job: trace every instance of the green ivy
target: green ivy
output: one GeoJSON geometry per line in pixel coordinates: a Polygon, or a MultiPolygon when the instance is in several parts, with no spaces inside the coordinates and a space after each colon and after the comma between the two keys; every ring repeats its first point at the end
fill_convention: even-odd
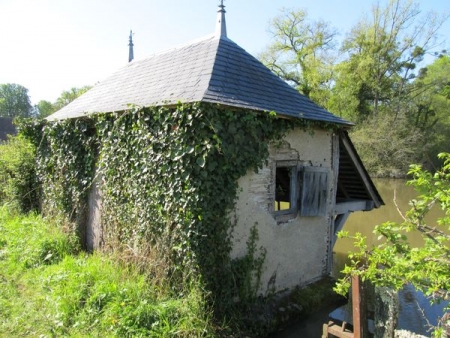
{"type": "Polygon", "coordinates": [[[246,243],[247,245],[247,252],[245,256],[236,259],[232,262],[233,274],[235,277],[237,289],[237,295],[240,301],[246,304],[253,304],[257,298],[260,287],[262,274],[263,270],[263,266],[267,252],[265,248],[261,247],[257,251],[257,244],[259,237],[257,227],[257,223],[255,223],[250,230],[249,238],[246,243]]]}
{"type": "Polygon", "coordinates": [[[232,223],[228,216],[233,207],[238,187],[237,180],[249,170],[261,167],[268,156],[268,142],[279,138],[294,124],[287,120],[276,119],[273,115],[221,108],[215,105],[203,104],[189,105],[180,105],[175,109],[162,107],[152,108],[135,108],[123,114],[107,114],[99,117],[97,127],[102,146],[100,154],[99,171],[103,176],[105,197],[104,203],[109,229],[104,228],[109,236],[120,236],[120,240],[135,243],[136,239],[157,242],[164,237],[166,252],[172,261],[170,275],[184,278],[194,271],[198,273],[211,291],[222,300],[231,300],[234,285],[229,255],[231,249],[230,232],[232,223]]]}
{"type": "Polygon", "coordinates": [[[93,125],[93,121],[85,119],[67,120],[49,123],[45,121],[25,120],[20,123],[19,129],[22,134],[34,143],[36,150],[38,183],[42,186],[42,210],[44,214],[60,214],[76,224],[76,229],[81,240],[85,239],[84,226],[87,214],[87,198],[93,177],[93,173],[97,149],[97,139],[93,125]]]}
{"type": "MultiPolygon", "coordinates": [[[[248,170],[259,170],[267,160],[269,144],[281,140],[285,133],[296,126],[312,132],[316,127],[331,129],[332,125],[309,121],[278,118],[275,113],[260,113],[239,109],[233,109],[205,103],[195,103],[169,107],[131,108],[125,112],[94,115],[91,119],[68,120],[25,127],[24,131],[34,142],[38,150],[38,169],[47,207],[63,213],[73,220],[80,220],[85,213],[87,193],[93,181],[95,166],[98,180],[102,182],[102,225],[106,243],[120,243],[135,250],[145,246],[155,247],[168,263],[165,273],[176,290],[182,290],[182,286],[192,278],[200,278],[214,297],[218,310],[224,310],[238,293],[236,280],[248,280],[249,272],[234,268],[230,258],[232,222],[230,215],[237,197],[238,179],[246,174],[248,170]]],[[[254,259],[244,266],[261,273],[262,257],[255,257],[255,243],[249,243],[249,257],[254,259]]],[[[257,238],[256,227],[251,237],[257,238]]]]}

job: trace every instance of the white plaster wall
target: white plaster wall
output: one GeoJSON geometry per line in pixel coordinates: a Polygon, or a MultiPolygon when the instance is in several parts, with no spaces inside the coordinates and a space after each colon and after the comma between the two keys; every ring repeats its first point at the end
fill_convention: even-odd
{"type": "Polygon", "coordinates": [[[269,291],[280,291],[315,281],[328,273],[330,268],[329,253],[332,213],[334,206],[334,189],[335,175],[332,169],[333,163],[333,138],[331,133],[324,131],[316,130],[313,136],[301,130],[294,130],[287,135],[281,147],[271,147],[268,165],[257,173],[250,171],[238,181],[240,187],[235,212],[237,219],[237,224],[233,231],[233,241],[232,258],[240,257],[246,254],[247,250],[246,245],[251,228],[256,222],[259,236],[258,247],[263,246],[267,251],[260,292],[264,294],[269,291]],[[321,166],[329,169],[327,214],[322,217],[297,217],[285,223],[277,223],[271,211],[274,201],[274,164],[276,160],[292,160],[296,159],[304,165],[321,166]]]}

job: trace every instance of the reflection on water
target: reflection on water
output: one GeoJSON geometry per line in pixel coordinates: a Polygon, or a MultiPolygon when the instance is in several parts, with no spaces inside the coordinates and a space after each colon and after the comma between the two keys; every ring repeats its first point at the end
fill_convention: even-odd
{"type": "MultiPolygon", "coordinates": [[[[431,304],[429,300],[420,291],[416,291],[413,286],[407,285],[398,293],[399,305],[399,309],[397,329],[405,330],[428,337],[431,337],[432,327],[438,325],[438,319],[442,317],[444,308],[447,306],[448,302],[442,302],[438,304],[431,304]]],[[[344,320],[350,323],[352,322],[352,308],[351,301],[345,305],[334,310],[330,315],[330,317],[339,322],[344,320]]],[[[369,332],[374,332],[374,324],[372,319],[368,319],[368,324],[369,332]]],[[[369,296],[368,307],[373,310],[373,299],[369,296]]]]}
{"type": "MultiPolygon", "coordinates": [[[[344,230],[352,234],[359,232],[366,236],[368,245],[377,245],[377,236],[374,236],[373,231],[375,226],[387,221],[401,222],[402,219],[397,208],[404,213],[410,208],[409,201],[418,195],[411,186],[406,186],[406,182],[402,180],[384,179],[375,179],[374,182],[386,205],[370,212],[359,212],[351,214],[344,226],[344,230]],[[397,207],[394,202],[394,195],[395,196],[397,207]]],[[[427,323],[418,307],[423,310],[432,326],[437,324],[437,318],[442,316],[442,311],[444,304],[431,306],[423,294],[414,290],[410,285],[399,293],[400,313],[398,326],[429,337],[431,332],[427,332],[427,323]]],[[[335,276],[342,270],[346,261],[348,252],[354,250],[352,239],[338,239],[334,249],[334,265],[333,272],[335,276]]],[[[437,218],[443,215],[443,212],[435,205],[426,218],[427,222],[432,223],[437,218]]],[[[411,233],[407,235],[410,241],[414,245],[421,245],[422,241],[420,234],[411,233]]]]}
{"type": "Polygon", "coordinates": [[[399,293],[399,304],[400,308],[399,310],[398,327],[426,336],[430,336],[430,325],[436,326],[438,322],[438,318],[442,317],[444,309],[448,302],[442,302],[439,304],[430,304],[429,300],[420,291],[416,291],[411,285],[407,285],[399,293]]]}

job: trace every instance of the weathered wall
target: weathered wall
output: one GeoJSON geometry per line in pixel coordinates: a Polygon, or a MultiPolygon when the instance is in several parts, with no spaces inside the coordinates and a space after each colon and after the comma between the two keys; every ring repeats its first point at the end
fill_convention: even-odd
{"type": "Polygon", "coordinates": [[[312,282],[329,273],[330,269],[330,236],[334,204],[336,171],[332,167],[337,160],[333,155],[336,151],[336,138],[329,132],[318,130],[312,135],[301,130],[294,130],[287,135],[281,147],[271,147],[269,160],[267,165],[257,173],[250,171],[239,180],[240,189],[235,211],[237,218],[237,224],[233,232],[233,243],[232,258],[244,256],[247,250],[246,243],[252,226],[257,223],[259,238],[258,246],[264,247],[267,251],[260,293],[266,294],[271,291],[279,291],[312,282]],[[316,217],[297,217],[286,222],[282,223],[276,221],[273,215],[276,161],[297,159],[302,166],[320,166],[329,169],[327,208],[326,216],[316,217]]]}
{"type": "Polygon", "coordinates": [[[91,251],[100,248],[103,240],[103,233],[101,225],[101,218],[102,196],[100,187],[102,180],[101,175],[96,175],[91,187],[88,198],[88,218],[86,224],[86,245],[88,250],[91,251]]]}

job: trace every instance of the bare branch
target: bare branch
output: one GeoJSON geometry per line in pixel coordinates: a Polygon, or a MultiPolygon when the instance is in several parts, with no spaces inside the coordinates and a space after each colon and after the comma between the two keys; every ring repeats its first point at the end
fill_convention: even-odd
{"type": "Polygon", "coordinates": [[[396,196],[396,189],[394,189],[394,195],[393,202],[397,210],[397,211],[401,217],[402,217],[404,221],[408,221],[407,220],[405,216],[401,210],[400,209],[397,203],[396,196]]]}

